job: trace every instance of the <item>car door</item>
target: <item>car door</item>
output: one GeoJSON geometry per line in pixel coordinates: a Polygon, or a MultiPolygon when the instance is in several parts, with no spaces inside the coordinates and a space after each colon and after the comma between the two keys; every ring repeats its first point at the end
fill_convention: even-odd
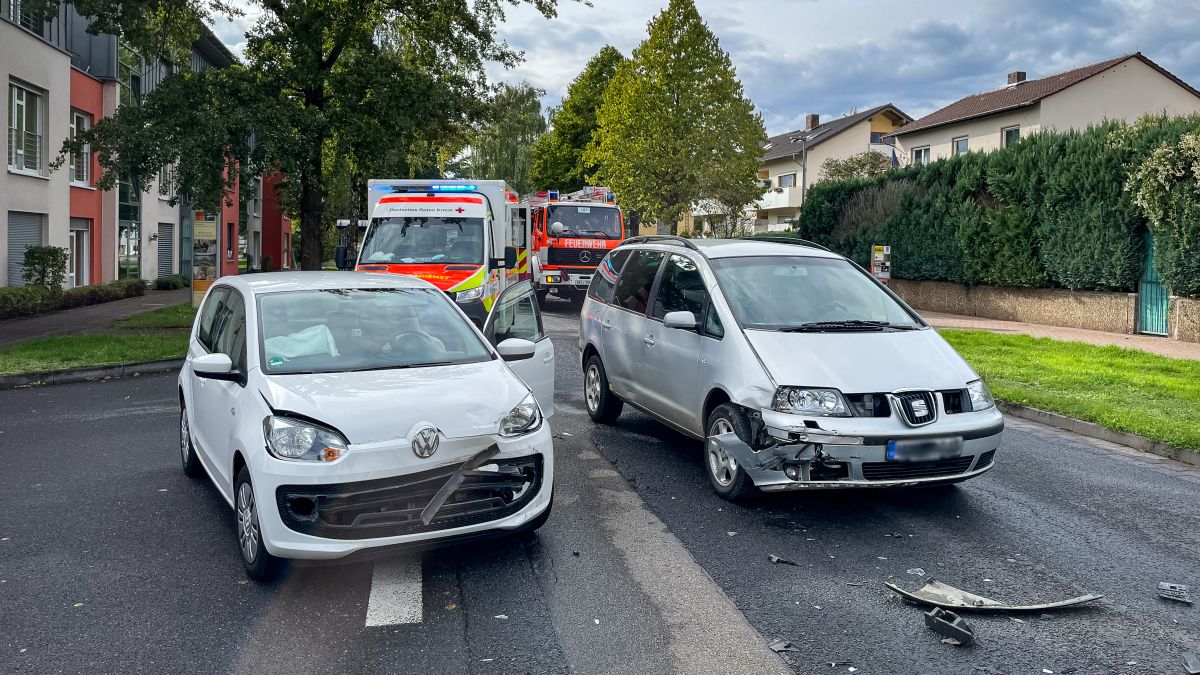
{"type": "Polygon", "coordinates": [[[650,250],[635,250],[623,267],[614,291],[613,302],[606,315],[602,358],[610,386],[622,398],[636,405],[643,405],[641,362],[648,341],[652,341],[646,334],[646,315],[655,279],[665,257],[665,252],[650,250]]]}
{"type": "MultiPolygon", "coordinates": [[[[208,452],[218,476],[219,485],[231,496],[233,479],[232,468],[234,450],[235,417],[242,406],[240,400],[245,391],[245,380],[239,381],[215,380],[202,380],[205,391],[205,407],[203,411],[206,421],[211,427],[208,433],[209,443],[208,452]]],[[[226,354],[232,362],[234,371],[245,375],[247,371],[247,320],[243,296],[235,289],[229,289],[222,302],[212,352],[226,354]]]]}
{"type": "Polygon", "coordinates": [[[190,360],[213,352],[220,325],[225,316],[225,305],[229,290],[225,286],[215,287],[208,293],[200,310],[197,330],[189,342],[187,357],[189,378],[188,405],[190,412],[189,426],[194,443],[204,463],[209,464],[213,461],[212,449],[216,442],[213,436],[222,430],[224,425],[217,417],[219,411],[215,381],[195,376],[190,369],[190,360]]]}
{"type": "Polygon", "coordinates": [[[688,429],[693,428],[704,394],[698,390],[698,365],[701,347],[700,328],[708,298],[708,292],[696,262],[686,255],[670,254],[659,279],[645,328],[640,374],[644,395],[644,407],[671,422],[688,429]],[[667,327],[662,323],[667,313],[686,310],[696,316],[697,326],[691,329],[667,327]]]}
{"type": "Polygon", "coordinates": [[[494,347],[508,338],[524,339],[534,343],[536,348],[533,358],[506,363],[533,392],[545,417],[550,417],[554,414],[555,370],[554,345],[544,329],[542,317],[532,285],[529,281],[522,281],[507,288],[498,297],[485,323],[483,333],[494,347]]]}

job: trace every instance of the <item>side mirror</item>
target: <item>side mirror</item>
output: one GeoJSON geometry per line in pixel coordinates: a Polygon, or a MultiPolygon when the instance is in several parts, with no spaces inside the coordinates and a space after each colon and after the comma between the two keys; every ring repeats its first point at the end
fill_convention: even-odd
{"type": "Polygon", "coordinates": [[[563,223],[557,221],[550,225],[550,231],[552,235],[556,236],[560,236],[566,229],[563,223]]]}
{"type": "Polygon", "coordinates": [[[499,343],[496,347],[497,351],[505,361],[516,361],[529,359],[535,356],[536,344],[528,340],[517,338],[509,338],[499,343]]]}
{"type": "Polygon", "coordinates": [[[241,381],[241,374],[234,371],[232,362],[229,356],[223,353],[211,353],[194,358],[191,362],[192,369],[196,376],[201,378],[230,381],[241,381]]]}
{"type": "Polygon", "coordinates": [[[517,266],[517,249],[513,246],[506,246],[504,253],[504,265],[506,269],[515,269],[517,266]]]}
{"type": "Polygon", "coordinates": [[[694,314],[689,311],[674,311],[666,314],[664,318],[664,325],[667,327],[681,329],[695,329],[698,322],[694,314]]]}

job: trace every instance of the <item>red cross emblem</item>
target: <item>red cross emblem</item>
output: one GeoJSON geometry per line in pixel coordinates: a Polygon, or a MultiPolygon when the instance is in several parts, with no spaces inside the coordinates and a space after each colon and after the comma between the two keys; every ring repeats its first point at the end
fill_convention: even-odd
{"type": "Polygon", "coordinates": [[[464,212],[464,210],[462,207],[458,207],[457,209],[456,207],[456,212],[460,214],[464,212]]]}

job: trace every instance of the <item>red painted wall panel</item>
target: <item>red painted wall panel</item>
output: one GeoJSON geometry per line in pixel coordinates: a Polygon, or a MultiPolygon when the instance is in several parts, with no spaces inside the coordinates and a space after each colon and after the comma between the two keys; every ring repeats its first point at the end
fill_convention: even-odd
{"type": "MultiPolygon", "coordinates": [[[[114,246],[115,222],[105,222],[105,215],[102,206],[102,193],[95,189],[71,186],[70,191],[70,218],[86,218],[92,221],[89,240],[90,247],[89,274],[88,283],[95,284],[102,283],[103,255],[114,246]]],[[[90,114],[94,125],[103,115],[103,86],[101,82],[73,68],[70,75],[70,104],[73,109],[90,114]]],[[[90,158],[90,182],[94,185],[100,178],[100,164],[94,153],[90,158]]]]}

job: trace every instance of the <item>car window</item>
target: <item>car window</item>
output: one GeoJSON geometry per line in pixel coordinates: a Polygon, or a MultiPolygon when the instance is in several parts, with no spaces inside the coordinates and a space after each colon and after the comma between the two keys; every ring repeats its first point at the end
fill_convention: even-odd
{"type": "Polygon", "coordinates": [[[687,311],[692,312],[695,317],[700,318],[708,296],[704,282],[695,262],[689,258],[679,255],[671,255],[662,276],[654,302],[652,317],[662,320],[668,312],[687,311]]]}
{"type": "Polygon", "coordinates": [[[510,297],[505,299],[492,310],[493,316],[487,328],[486,336],[494,346],[510,338],[516,338],[537,342],[545,337],[540,312],[532,292],[517,292],[510,297]]]}
{"type": "Polygon", "coordinates": [[[720,340],[724,335],[724,329],[714,307],[710,301],[707,306],[704,319],[703,330],[703,334],[710,337],[720,340]]]}
{"type": "Polygon", "coordinates": [[[480,362],[493,358],[487,347],[442,291],[425,288],[350,288],[295,291],[262,294],[257,297],[263,370],[268,374],[345,372],[480,362]]]}
{"type": "Polygon", "coordinates": [[[219,310],[227,293],[226,288],[218,288],[209,293],[200,312],[200,323],[197,335],[198,340],[208,351],[213,352],[215,332],[217,320],[220,316],[219,310]]]}
{"type": "Polygon", "coordinates": [[[232,362],[235,370],[246,373],[246,320],[244,303],[240,293],[230,291],[226,296],[220,312],[221,316],[218,322],[218,332],[215,337],[215,352],[226,354],[232,362]]]}
{"type": "Polygon", "coordinates": [[[654,280],[665,256],[662,252],[639,250],[632,254],[622,270],[614,292],[614,299],[617,306],[643,314],[646,310],[654,280]]]}
{"type": "Polygon", "coordinates": [[[622,268],[630,253],[630,249],[615,249],[602,261],[592,279],[588,292],[589,296],[604,303],[612,303],[616,282],[622,268]]]}

